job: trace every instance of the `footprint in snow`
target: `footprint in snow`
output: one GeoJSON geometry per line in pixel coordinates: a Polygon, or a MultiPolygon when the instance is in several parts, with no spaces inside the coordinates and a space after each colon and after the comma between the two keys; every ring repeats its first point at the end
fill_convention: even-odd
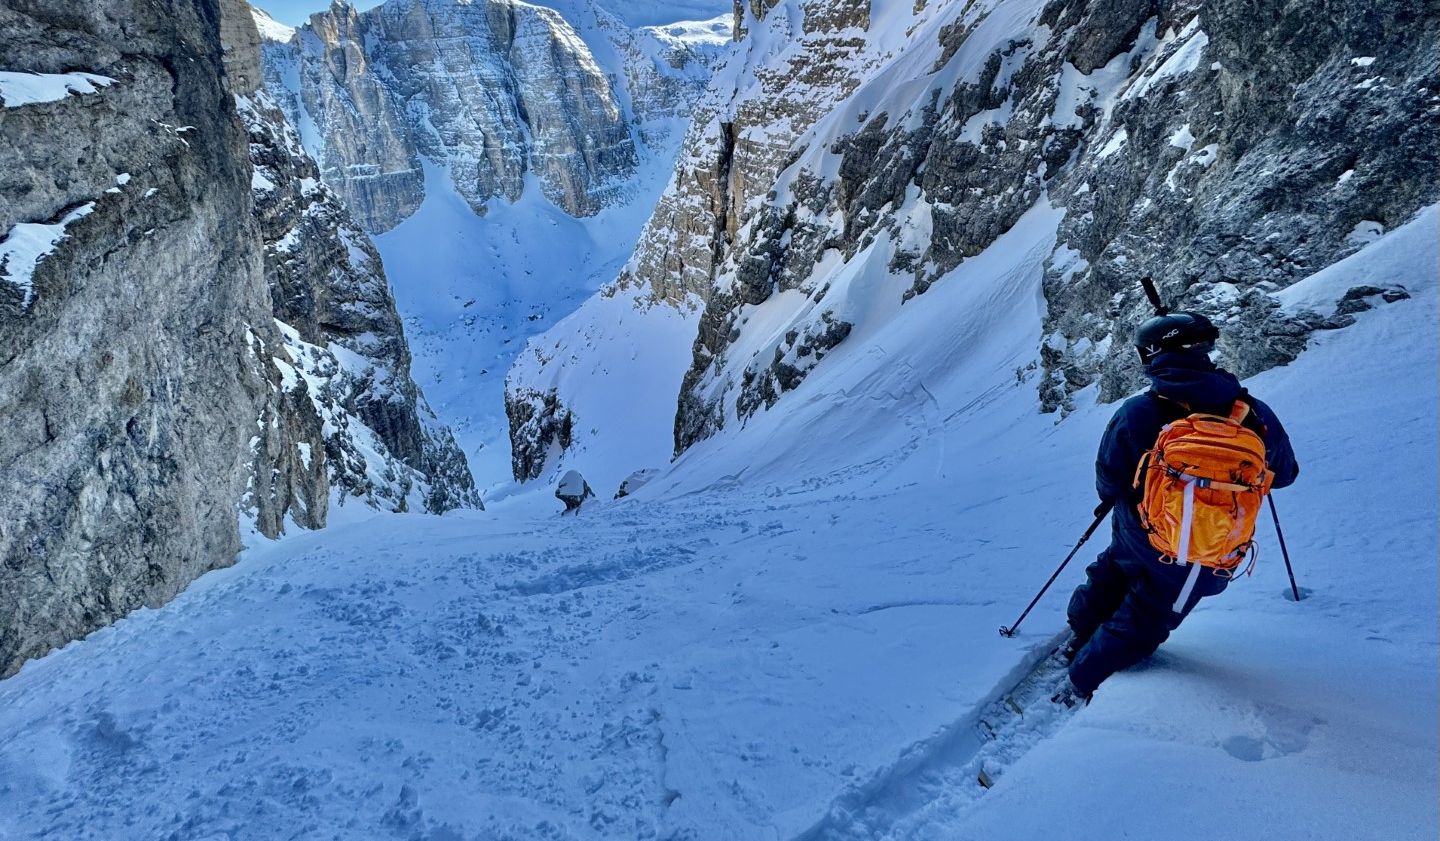
{"type": "Polygon", "coordinates": [[[1321,719],[1305,715],[1287,708],[1261,705],[1256,708],[1254,723],[1258,725],[1259,734],[1238,734],[1227,738],[1220,745],[1223,750],[1234,758],[1248,762],[1258,762],[1298,753],[1308,748],[1312,731],[1325,723],[1321,719]]]}

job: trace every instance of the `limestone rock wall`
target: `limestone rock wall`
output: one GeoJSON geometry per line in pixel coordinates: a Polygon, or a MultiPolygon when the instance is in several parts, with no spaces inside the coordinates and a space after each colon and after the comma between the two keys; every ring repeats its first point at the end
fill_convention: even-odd
{"type": "Polygon", "coordinates": [[[312,128],[314,140],[309,146],[327,183],[340,194],[342,201],[369,232],[387,231],[414,212],[424,199],[424,178],[417,142],[408,123],[403,100],[385,84],[366,49],[365,25],[352,5],[340,3],[314,16],[292,44],[267,46],[267,63],[284,68],[285,81],[291,81],[289,117],[293,125],[312,128]]]}
{"type": "Polygon", "coordinates": [[[246,355],[246,331],[267,329],[270,310],[257,232],[249,201],[250,175],[244,131],[237,120],[223,73],[216,0],[157,5],[120,0],[85,3],[33,0],[0,5],[0,71],[66,74],[79,69],[114,80],[96,90],[51,101],[0,106],[0,249],[8,253],[0,286],[0,495],[0,673],[142,606],[161,604],[203,572],[232,562],[240,546],[238,503],[245,492],[251,440],[269,400],[268,385],[246,355]],[[15,250],[32,226],[72,219],[24,287],[25,260],[15,250]]]}
{"type": "Polygon", "coordinates": [[[0,615],[0,674],[145,605],[162,605],[202,573],[234,562],[245,529],[273,538],[288,526],[323,527],[332,497],[400,510],[479,505],[463,458],[408,378],[408,351],[372,246],[319,181],[276,109],[257,106],[260,75],[254,24],[239,0],[192,0],[159,8],[132,0],[101,0],[90,4],[28,0],[0,6],[0,425],[0,615]]]}
{"type": "Polygon", "coordinates": [[[774,3],[736,4],[736,30],[745,40],[733,61],[733,72],[710,92],[697,110],[666,193],[662,197],[618,286],[648,285],[656,298],[678,305],[689,295],[711,295],[715,270],[788,161],[792,144],[820,117],[852,91],[878,59],[864,35],[869,0],[846,0],[840,3],[774,3]]]}
{"type": "Polygon", "coordinates": [[[605,49],[634,51],[623,78],[601,67],[586,41],[558,10],[508,0],[457,3],[441,0],[395,0],[362,13],[342,2],[315,16],[289,40],[265,47],[269,89],[297,127],[320,166],[322,180],[334,189],[366,230],[382,233],[412,214],[425,196],[422,157],[446,166],[456,190],[480,213],[491,200],[516,201],[532,176],[549,199],[572,216],[590,216],[614,202],[636,170],[641,139],[631,119],[665,107],[694,86],[681,76],[655,71],[651,53],[634,45],[637,36],[607,12],[587,7],[589,31],[614,30],[605,49]],[[623,79],[633,77],[645,88],[637,106],[630,102],[623,79]]]}
{"type": "MultiPolygon", "coordinates": [[[[296,427],[279,453],[260,455],[254,462],[265,467],[278,459],[307,479],[281,510],[305,528],[323,528],[330,499],[342,505],[354,502],[392,511],[424,510],[436,514],[456,508],[483,508],[464,457],[447,428],[434,415],[410,375],[410,352],[378,252],[333,191],[320,182],[319,170],[281,108],[261,86],[261,43],[252,12],[242,0],[226,0],[221,28],[246,48],[226,52],[226,66],[236,89],[237,111],[248,133],[252,198],[265,253],[265,271],[276,331],[268,340],[252,336],[253,354],[280,377],[271,383],[278,403],[277,423],[296,427]]],[[[283,522],[263,522],[266,534],[283,527],[283,522]]],[[[253,480],[263,487],[265,476],[259,470],[253,480]]]]}
{"type": "MultiPolygon", "coordinates": [[[[317,434],[300,447],[300,464],[343,504],[353,501],[393,511],[424,510],[438,514],[458,507],[482,507],[465,461],[449,430],[439,423],[410,376],[410,352],[378,252],[333,193],[319,181],[318,170],[280,110],[263,91],[239,99],[239,111],[248,130],[254,171],[252,192],[265,246],[265,268],[279,343],[258,352],[280,371],[279,397],[294,407],[287,415],[308,419],[307,428],[317,434]]],[[[326,496],[312,494],[289,509],[301,525],[314,529],[325,525],[326,496]]]]}
{"type": "MultiPolygon", "coordinates": [[[[1045,286],[1049,310],[1040,397],[1046,409],[1064,408],[1077,389],[1098,381],[1102,400],[1118,399],[1142,383],[1128,332],[1148,312],[1136,280],[1151,274],[1173,305],[1200,309],[1221,323],[1224,362],[1243,377],[1288,362],[1302,351],[1311,332],[1348,323],[1328,315],[1283,316],[1272,293],[1352,253],[1379,233],[1403,224],[1420,208],[1440,198],[1440,52],[1440,7],[1415,0],[1377,5],[1337,0],[1301,7],[1283,2],[1209,1],[1121,6],[1119,26],[1071,4],[1050,11],[1054,26],[1094,31],[1104,27],[1174,34],[1157,47],[1157,67],[1123,94],[1106,120],[1081,118],[1090,131],[1074,165],[1063,170],[1050,188],[1068,209],[1059,233],[1067,258],[1051,266],[1045,286]]],[[[1103,46],[1091,63],[1118,47],[1103,46]]]]}
{"type": "MultiPolygon", "coordinates": [[[[713,279],[676,419],[676,451],[781,400],[850,333],[851,289],[831,289],[837,266],[883,258],[892,277],[905,278],[904,306],[925,306],[924,293],[957,266],[985,250],[1039,201],[1065,208],[1056,250],[1046,265],[1046,335],[1032,379],[1043,410],[1065,409],[1077,391],[1098,381],[1101,400],[1117,399],[1141,383],[1128,335],[1148,311],[1138,280],[1152,274],[1174,305],[1202,309],[1222,323],[1224,362],[1244,377],[1294,358],[1312,331],[1344,324],[1344,314],[1282,315],[1272,293],[1340,259],[1440,197],[1436,145],[1422,140],[1437,133],[1437,14],[1432,4],[1332,2],[1319,11],[1286,3],[1209,0],[996,3],[976,1],[915,8],[910,48],[896,54],[782,155],[787,164],[727,231],[709,264],[713,279]],[[749,338],[747,313],[783,293],[792,293],[779,344],[749,338]]],[[[1403,298],[1404,291],[1379,289],[1373,298],[1403,298]]],[[[712,192],[678,189],[670,200],[712,192]]]]}

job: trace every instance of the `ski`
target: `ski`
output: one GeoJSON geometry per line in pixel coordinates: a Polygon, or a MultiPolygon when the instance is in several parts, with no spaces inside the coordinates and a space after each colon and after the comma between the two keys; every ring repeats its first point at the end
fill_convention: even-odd
{"type": "Polygon", "coordinates": [[[975,732],[982,742],[978,755],[975,783],[985,790],[994,786],[1004,769],[1038,741],[1056,731],[1075,710],[1053,700],[1067,686],[1069,662],[1064,653],[1072,635],[1066,633],[1024,676],[983,710],[976,721],[975,732]]]}

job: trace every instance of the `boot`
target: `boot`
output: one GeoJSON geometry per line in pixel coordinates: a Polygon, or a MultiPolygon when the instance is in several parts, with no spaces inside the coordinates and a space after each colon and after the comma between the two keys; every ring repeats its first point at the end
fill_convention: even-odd
{"type": "Polygon", "coordinates": [[[1089,704],[1093,698],[1093,694],[1082,693],[1067,679],[1064,686],[1051,698],[1052,703],[1071,709],[1089,704]]]}

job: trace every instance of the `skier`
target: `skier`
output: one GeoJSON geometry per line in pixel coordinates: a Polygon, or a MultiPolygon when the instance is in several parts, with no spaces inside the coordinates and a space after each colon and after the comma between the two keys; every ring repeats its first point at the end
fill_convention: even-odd
{"type": "Polygon", "coordinates": [[[563,513],[578,512],[584,501],[595,496],[593,491],[577,470],[570,470],[562,478],[555,492],[555,496],[563,502],[566,507],[563,513]]]}
{"type": "Polygon", "coordinates": [[[1204,597],[1219,594],[1229,583],[1228,571],[1195,564],[1183,566],[1154,548],[1139,510],[1145,490],[1137,488],[1137,469],[1166,426],[1196,413],[1245,418],[1242,424],[1263,439],[1266,465],[1277,489],[1294,483],[1299,469],[1287,435],[1271,408],[1247,393],[1233,374],[1217,367],[1208,357],[1220,332],[1202,315],[1184,312],[1159,315],[1146,321],[1136,333],[1135,345],[1152,387],[1148,392],[1128,399],[1115,414],[1104,435],[1097,458],[1097,490],[1102,501],[1097,516],[1113,503],[1112,542],[1087,569],[1087,580],[1074,591],[1067,612],[1074,637],[1064,653],[1070,661],[1069,683],[1054,699],[1068,706],[1089,701],[1094,691],[1109,676],[1151,655],[1204,597]]]}

